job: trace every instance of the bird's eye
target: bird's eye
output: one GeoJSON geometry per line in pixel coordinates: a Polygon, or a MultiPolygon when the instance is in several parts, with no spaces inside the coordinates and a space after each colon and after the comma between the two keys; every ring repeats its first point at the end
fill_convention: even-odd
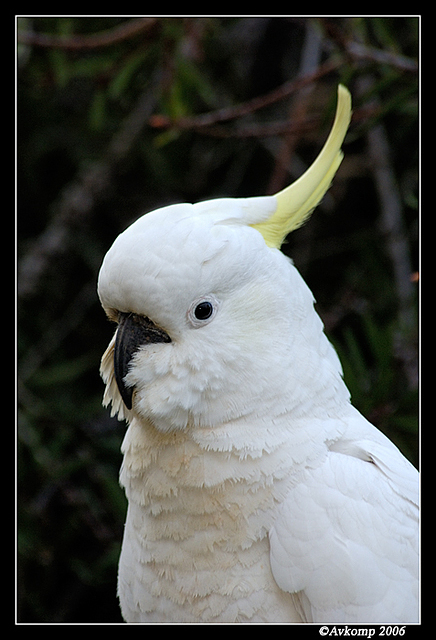
{"type": "Polygon", "coordinates": [[[205,320],[211,317],[213,311],[213,307],[212,303],[208,301],[204,301],[196,306],[194,312],[195,317],[199,320],[205,320]]]}
{"type": "Polygon", "coordinates": [[[188,313],[189,320],[192,325],[197,328],[209,323],[214,317],[218,308],[219,304],[218,300],[212,295],[208,295],[194,301],[190,306],[188,313]]]}

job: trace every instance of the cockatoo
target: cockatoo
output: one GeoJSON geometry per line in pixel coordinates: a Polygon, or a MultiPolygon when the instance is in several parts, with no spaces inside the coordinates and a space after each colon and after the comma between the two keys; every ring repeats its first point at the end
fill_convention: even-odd
{"type": "Polygon", "coordinates": [[[122,446],[123,458],[120,479],[127,495],[128,509],[119,566],[118,591],[123,618],[129,622],[338,622],[405,623],[418,621],[418,473],[396,447],[352,406],[337,354],[325,335],[311,292],[293,264],[279,249],[285,236],[304,222],[326,192],[342,160],[341,146],[352,114],[349,90],[339,85],[337,109],[333,127],[319,157],[297,181],[274,196],[241,199],[223,198],[192,204],[174,204],[143,215],[117,238],[103,260],[98,282],[99,297],[107,316],[118,325],[100,365],[106,387],[103,402],[129,424],[122,446]]]}

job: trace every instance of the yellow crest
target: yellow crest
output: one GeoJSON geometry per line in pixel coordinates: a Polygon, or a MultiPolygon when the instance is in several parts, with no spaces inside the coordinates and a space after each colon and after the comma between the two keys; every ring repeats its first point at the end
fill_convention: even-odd
{"type": "Polygon", "coordinates": [[[345,137],[351,118],[351,95],[344,85],[339,85],[337,106],[335,118],[331,131],[320,153],[314,162],[299,179],[275,195],[277,202],[277,208],[269,220],[251,225],[261,233],[269,247],[280,248],[287,234],[301,226],[307,219],[318,204],[328,189],[343,157],[341,146],[345,137]]]}

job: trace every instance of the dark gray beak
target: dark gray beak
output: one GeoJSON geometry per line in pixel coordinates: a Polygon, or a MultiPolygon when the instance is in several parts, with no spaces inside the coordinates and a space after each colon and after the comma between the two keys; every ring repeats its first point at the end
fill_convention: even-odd
{"type": "Polygon", "coordinates": [[[143,345],[150,343],[170,343],[171,340],[167,333],[158,327],[149,318],[133,313],[120,313],[120,317],[116,337],[114,355],[114,369],[117,385],[125,405],[130,410],[132,406],[133,387],[126,387],[124,379],[128,372],[129,365],[132,358],[136,351],[143,345]]]}

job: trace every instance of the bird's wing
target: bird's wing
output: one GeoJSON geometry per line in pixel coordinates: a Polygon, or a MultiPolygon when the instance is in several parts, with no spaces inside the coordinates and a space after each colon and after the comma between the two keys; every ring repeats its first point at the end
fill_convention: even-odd
{"type": "Polygon", "coordinates": [[[328,452],[322,464],[316,468],[306,468],[300,481],[289,493],[270,532],[271,564],[274,577],[281,589],[295,594],[294,598],[304,619],[315,622],[395,622],[402,623],[418,621],[418,473],[394,446],[363,440],[352,444],[345,443],[328,452]]]}

